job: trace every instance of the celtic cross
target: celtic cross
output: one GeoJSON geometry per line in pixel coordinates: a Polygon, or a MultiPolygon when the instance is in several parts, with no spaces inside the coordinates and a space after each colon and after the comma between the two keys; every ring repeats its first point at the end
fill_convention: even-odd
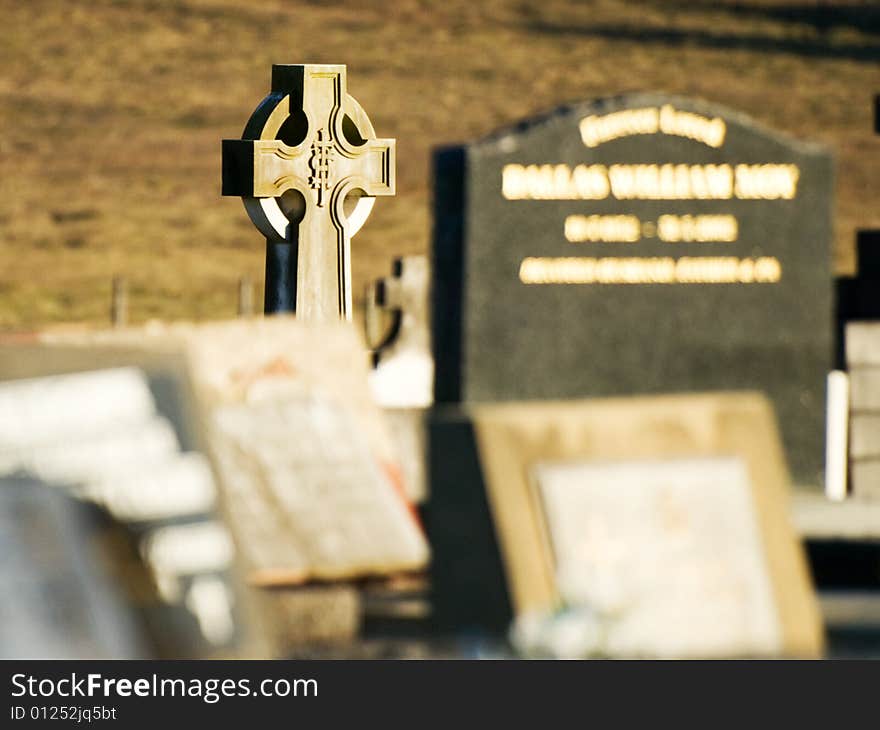
{"type": "Polygon", "coordinates": [[[273,65],[271,92],[254,111],[240,140],[223,140],[223,195],[241,196],[249,217],[267,239],[266,287],[265,312],[295,311],[299,317],[313,322],[352,318],[350,255],[351,237],[361,228],[372,208],[375,196],[395,194],[395,139],[377,139],[371,123],[358,102],[347,93],[345,65],[273,65]]]}

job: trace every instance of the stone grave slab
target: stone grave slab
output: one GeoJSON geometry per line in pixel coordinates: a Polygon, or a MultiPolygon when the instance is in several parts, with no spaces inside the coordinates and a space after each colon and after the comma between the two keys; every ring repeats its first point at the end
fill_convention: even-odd
{"type": "Polygon", "coordinates": [[[208,448],[218,470],[223,502],[251,581],[266,587],[420,570],[427,564],[428,546],[407,499],[391,442],[367,383],[367,353],[353,326],[343,323],[308,325],[288,316],[196,325],[182,323],[78,335],[56,335],[48,339],[95,348],[101,344],[180,353],[187,363],[202,410],[208,448]]]}
{"type": "Polygon", "coordinates": [[[0,346],[0,475],[26,474],[49,482],[65,484],[73,496],[100,506],[133,533],[161,600],[144,617],[163,639],[157,654],[172,657],[257,655],[262,651],[259,632],[244,628],[249,610],[236,569],[231,536],[218,517],[217,491],[211,464],[203,453],[184,361],[170,353],[145,356],[123,349],[86,349],[29,344],[0,346]]]}

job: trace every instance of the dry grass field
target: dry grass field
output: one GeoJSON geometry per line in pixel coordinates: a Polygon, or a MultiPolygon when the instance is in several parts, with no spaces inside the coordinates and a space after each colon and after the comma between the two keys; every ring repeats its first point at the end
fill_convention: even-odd
{"type": "Polygon", "coordinates": [[[741,110],[769,126],[831,146],[838,158],[836,271],[851,271],[854,228],[880,226],[880,138],[872,133],[872,96],[880,90],[880,5],[871,2],[610,0],[425,0],[309,2],[274,0],[0,0],[0,329],[26,329],[58,322],[106,322],[112,275],[125,275],[131,283],[131,319],[224,317],[235,313],[237,279],[245,274],[262,281],[264,245],[238,200],[220,197],[220,139],[239,136],[249,114],[268,89],[270,64],[304,62],[347,63],[350,90],[370,115],[378,134],[398,139],[398,196],[377,201],[372,218],[354,241],[353,266],[357,293],[368,279],[384,274],[393,255],[426,251],[430,236],[430,150],[434,145],[481,136],[499,126],[566,101],[636,90],[657,90],[702,97],[741,110]]]}

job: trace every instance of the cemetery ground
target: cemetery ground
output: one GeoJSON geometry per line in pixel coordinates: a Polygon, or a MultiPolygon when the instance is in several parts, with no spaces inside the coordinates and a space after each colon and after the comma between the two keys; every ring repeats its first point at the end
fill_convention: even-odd
{"type": "Polygon", "coordinates": [[[220,139],[239,136],[253,102],[268,90],[268,69],[273,62],[347,63],[353,95],[368,109],[378,134],[398,139],[398,197],[382,201],[353,245],[354,292],[357,300],[366,282],[387,273],[392,256],[426,252],[430,236],[430,149],[436,145],[470,139],[564,101],[650,89],[702,98],[744,111],[769,127],[826,144],[837,155],[835,272],[852,272],[854,229],[880,227],[880,140],[872,131],[871,97],[880,87],[880,7],[873,3],[797,3],[784,0],[661,2],[502,2],[345,1],[327,4],[272,1],[253,5],[228,0],[59,2],[0,0],[3,22],[0,32],[0,125],[0,328],[21,329],[63,322],[106,323],[112,276],[127,276],[131,289],[131,320],[228,317],[235,314],[237,280],[244,275],[262,283],[264,245],[236,201],[219,197],[220,139]]]}

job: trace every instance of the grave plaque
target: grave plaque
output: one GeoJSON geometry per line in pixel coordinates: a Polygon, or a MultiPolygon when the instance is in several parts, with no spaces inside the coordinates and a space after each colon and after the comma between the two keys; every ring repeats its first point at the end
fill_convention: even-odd
{"type": "Polygon", "coordinates": [[[764,561],[746,464],[740,458],[716,457],[538,463],[532,473],[534,492],[549,540],[553,572],[560,596],[567,606],[589,606],[592,625],[606,635],[593,648],[610,654],[662,656],[760,654],[781,650],[781,632],[773,603],[772,586],[764,561]]]}
{"type": "Polygon", "coordinates": [[[768,399],[754,393],[714,393],[634,398],[489,404],[435,411],[432,423],[431,483],[443,485],[433,493],[429,523],[435,553],[432,565],[436,620],[441,627],[460,626],[496,631],[510,620],[555,622],[568,611],[580,612],[579,625],[592,633],[588,653],[612,656],[741,656],[774,655],[814,656],[822,650],[821,621],[803,552],[789,518],[788,476],[768,399]]]}
{"type": "Polygon", "coordinates": [[[756,388],[769,394],[780,421],[787,453],[797,484],[821,484],[825,379],[832,356],[832,281],[830,271],[832,159],[822,148],[767,131],[736,112],[688,99],[646,93],[569,106],[465,146],[441,150],[436,154],[433,333],[436,372],[435,397],[438,402],[473,402],[756,388]]]}

